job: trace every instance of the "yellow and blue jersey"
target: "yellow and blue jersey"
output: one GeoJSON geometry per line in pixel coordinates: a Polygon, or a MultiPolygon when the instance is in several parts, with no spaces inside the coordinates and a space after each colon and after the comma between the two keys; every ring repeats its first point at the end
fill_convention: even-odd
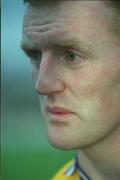
{"type": "Polygon", "coordinates": [[[76,158],[72,160],[62,167],[52,179],[53,180],[91,180],[89,176],[88,178],[88,176],[80,166],[78,160],[77,156],[76,158]]]}

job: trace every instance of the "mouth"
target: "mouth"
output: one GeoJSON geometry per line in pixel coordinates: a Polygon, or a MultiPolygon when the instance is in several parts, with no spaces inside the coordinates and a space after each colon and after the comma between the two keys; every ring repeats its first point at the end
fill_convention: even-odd
{"type": "Polygon", "coordinates": [[[54,117],[55,118],[59,118],[68,117],[72,115],[73,113],[73,112],[67,109],[60,107],[56,106],[52,107],[48,106],[46,108],[46,112],[50,114],[52,117],[53,118],[54,117]]]}

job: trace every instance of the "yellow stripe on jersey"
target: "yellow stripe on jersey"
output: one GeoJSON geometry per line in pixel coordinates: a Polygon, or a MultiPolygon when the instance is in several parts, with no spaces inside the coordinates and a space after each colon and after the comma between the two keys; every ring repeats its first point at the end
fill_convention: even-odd
{"type": "Polygon", "coordinates": [[[80,180],[80,178],[77,170],[76,170],[69,176],[66,175],[67,169],[68,171],[70,167],[73,166],[74,166],[75,162],[74,158],[73,160],[72,160],[62,167],[57,173],[51,180],[80,180]]]}

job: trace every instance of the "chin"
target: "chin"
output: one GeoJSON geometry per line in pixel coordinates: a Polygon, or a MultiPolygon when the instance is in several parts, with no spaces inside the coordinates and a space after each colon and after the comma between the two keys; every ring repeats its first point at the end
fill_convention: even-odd
{"type": "Polygon", "coordinates": [[[91,136],[91,139],[89,135],[88,137],[88,134],[84,134],[84,136],[82,133],[76,134],[76,132],[69,130],[70,129],[66,127],[68,126],[60,125],[62,126],[48,126],[46,127],[46,131],[49,143],[54,147],[59,149],[66,150],[84,150],[94,146],[100,139],[95,136],[96,137],[91,136]]]}
{"type": "Polygon", "coordinates": [[[64,140],[62,141],[63,140],[56,141],[52,139],[48,138],[49,144],[55,148],[60,149],[66,151],[70,151],[83,150],[83,151],[91,148],[96,144],[92,143],[94,144],[88,144],[84,143],[86,144],[80,144],[82,145],[78,144],[77,144],[69,142],[65,142],[64,140]]]}
{"type": "Polygon", "coordinates": [[[63,150],[67,150],[65,151],[70,150],[68,151],[73,150],[77,149],[74,147],[72,147],[74,146],[68,143],[69,142],[65,143],[67,142],[61,140],[57,141],[55,141],[55,140],[48,137],[48,140],[50,144],[51,145],[55,148],[63,150]]]}
{"type": "Polygon", "coordinates": [[[81,144],[81,145],[72,141],[70,140],[73,138],[69,138],[65,137],[67,138],[61,136],[57,136],[57,135],[51,133],[47,133],[47,136],[49,144],[58,149],[69,151],[67,150],[71,151],[74,150],[81,149],[85,146],[81,144]]]}
{"type": "Polygon", "coordinates": [[[79,141],[77,138],[76,140],[72,137],[63,137],[62,135],[60,136],[56,134],[56,135],[51,133],[47,133],[48,140],[50,144],[51,145],[56,148],[59,149],[68,151],[69,149],[69,151],[76,150],[86,150],[93,147],[97,142],[96,140],[95,142],[89,139],[89,142],[87,139],[86,142],[84,138],[80,138],[79,141]],[[74,139],[74,141],[71,140],[74,139]]]}
{"type": "Polygon", "coordinates": [[[59,134],[56,133],[58,132],[54,133],[50,131],[47,131],[47,136],[49,144],[58,149],[67,150],[72,150],[73,148],[71,144],[72,144],[72,142],[68,142],[70,141],[64,137],[66,136],[61,136],[63,135],[62,133],[60,137],[59,134]]]}

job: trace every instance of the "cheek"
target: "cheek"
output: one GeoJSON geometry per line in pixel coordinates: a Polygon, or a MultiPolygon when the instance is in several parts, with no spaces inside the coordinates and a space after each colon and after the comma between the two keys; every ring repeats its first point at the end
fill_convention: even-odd
{"type": "Polygon", "coordinates": [[[82,101],[83,107],[82,112],[87,115],[89,116],[94,113],[96,112],[98,114],[104,119],[114,119],[116,118],[117,120],[117,116],[120,116],[120,110],[119,112],[120,106],[120,85],[119,74],[120,72],[116,66],[113,67],[111,64],[111,66],[107,64],[105,67],[105,64],[103,69],[103,65],[95,66],[90,69],[90,68],[85,70],[81,72],[81,74],[78,73],[76,77],[74,83],[75,81],[74,87],[76,90],[75,94],[80,103],[80,105],[82,101]]]}
{"type": "Polygon", "coordinates": [[[95,95],[100,91],[104,78],[102,67],[99,66],[101,65],[87,65],[90,67],[87,67],[83,69],[82,69],[78,72],[77,72],[75,77],[77,77],[72,81],[75,83],[74,86],[79,91],[75,91],[79,94],[77,95],[86,96],[90,96],[95,95]]]}
{"type": "Polygon", "coordinates": [[[118,85],[116,85],[113,87],[112,88],[110,87],[106,93],[102,94],[101,97],[101,106],[100,111],[108,117],[110,118],[108,119],[113,119],[119,121],[120,123],[120,85],[116,84],[118,85]]]}
{"type": "MultiPolygon", "coordinates": [[[[93,64],[91,62],[91,64],[89,63],[86,68],[82,69],[78,72],[75,73],[77,74],[73,77],[72,82],[74,82],[74,88],[75,86],[77,90],[78,88],[78,92],[76,91],[78,94],[78,95],[91,96],[100,96],[100,95],[105,93],[107,94],[114,87],[120,83],[119,76],[120,78],[120,65],[116,63],[107,63],[109,62],[103,63],[101,59],[101,62],[97,62],[93,64]]],[[[103,61],[105,61],[104,59],[103,61]]]]}
{"type": "Polygon", "coordinates": [[[81,100],[80,104],[80,108],[79,112],[81,116],[85,119],[90,119],[88,120],[92,119],[96,119],[97,120],[98,119],[99,109],[100,103],[98,98],[94,97],[95,98],[85,98],[81,100]]]}

